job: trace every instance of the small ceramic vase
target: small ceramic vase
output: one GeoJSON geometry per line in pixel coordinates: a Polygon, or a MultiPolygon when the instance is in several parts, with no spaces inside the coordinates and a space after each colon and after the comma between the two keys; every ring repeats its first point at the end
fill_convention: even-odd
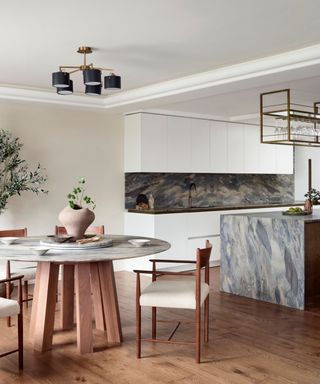
{"type": "Polygon", "coordinates": [[[312,214],[313,210],[313,206],[311,200],[307,199],[305,202],[304,206],[304,210],[309,214],[312,214]]]}

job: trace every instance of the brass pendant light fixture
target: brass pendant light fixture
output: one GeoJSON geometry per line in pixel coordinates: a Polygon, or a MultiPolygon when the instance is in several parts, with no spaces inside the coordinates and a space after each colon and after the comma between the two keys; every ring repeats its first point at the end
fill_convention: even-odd
{"type": "Polygon", "coordinates": [[[104,77],[104,88],[110,90],[117,90],[121,89],[121,77],[114,74],[114,71],[111,69],[98,67],[94,67],[93,64],[87,64],[86,55],[92,53],[92,47],[82,46],[84,47],[79,47],[77,52],[84,56],[83,65],[75,66],[60,66],[58,72],[52,73],[52,85],[57,88],[57,93],[61,95],[68,95],[73,93],[73,82],[70,78],[70,74],[82,71],[83,75],[83,80],[85,87],[85,93],[88,95],[101,95],[102,85],[102,71],[106,71],[110,73],[104,77]]]}
{"type": "Polygon", "coordinates": [[[304,146],[320,147],[320,119],[319,108],[320,102],[314,102],[312,106],[305,105],[292,102],[290,89],[284,89],[260,94],[260,127],[261,143],[304,146]]]}

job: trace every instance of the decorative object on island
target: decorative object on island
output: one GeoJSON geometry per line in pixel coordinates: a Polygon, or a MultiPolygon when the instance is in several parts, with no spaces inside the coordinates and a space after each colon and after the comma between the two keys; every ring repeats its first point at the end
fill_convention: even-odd
{"type": "Polygon", "coordinates": [[[148,201],[149,209],[153,210],[154,208],[154,198],[152,193],[151,192],[148,196],[148,201]]]}
{"type": "Polygon", "coordinates": [[[313,205],[317,205],[319,204],[320,196],[320,191],[317,190],[313,188],[312,188],[303,196],[306,197],[313,205]]]}
{"type": "Polygon", "coordinates": [[[78,48],[77,52],[84,55],[84,61],[82,65],[76,66],[60,66],[58,72],[52,73],[52,85],[57,88],[57,93],[61,95],[68,95],[73,93],[73,82],[70,78],[70,74],[80,71],[83,71],[83,79],[85,86],[85,93],[88,95],[101,95],[102,83],[101,74],[102,70],[110,73],[104,77],[104,88],[110,90],[116,90],[121,89],[121,77],[114,74],[113,69],[94,67],[93,64],[87,64],[86,59],[86,55],[92,53],[92,47],[83,46],[78,48]]]}
{"type": "Polygon", "coordinates": [[[136,199],[136,209],[139,210],[148,210],[149,208],[149,204],[147,196],[144,194],[139,194],[137,198],[136,199]]]}
{"type": "Polygon", "coordinates": [[[291,102],[291,94],[290,89],[284,89],[260,94],[260,125],[261,143],[306,146],[311,146],[316,147],[320,146],[320,119],[319,108],[320,102],[314,102],[312,106],[301,104],[291,102]]]}
{"type": "Polygon", "coordinates": [[[41,187],[46,181],[46,176],[41,172],[43,171],[39,163],[37,167],[34,171],[30,171],[28,166],[25,160],[21,159],[20,155],[20,151],[23,145],[18,138],[12,136],[11,132],[4,130],[0,130],[0,215],[5,209],[9,198],[15,195],[19,195],[24,191],[30,191],[36,193],[46,193],[48,192],[41,187]]]}
{"type": "Polygon", "coordinates": [[[87,208],[88,207],[83,207],[83,202],[93,209],[95,209],[96,205],[90,196],[84,195],[86,189],[85,186],[85,182],[86,182],[84,178],[80,178],[77,186],[73,189],[72,193],[67,194],[69,205],[62,210],[59,215],[59,219],[62,224],[66,228],[68,235],[72,236],[75,240],[80,239],[84,236],[86,230],[94,220],[95,216],[94,212],[87,208]]]}

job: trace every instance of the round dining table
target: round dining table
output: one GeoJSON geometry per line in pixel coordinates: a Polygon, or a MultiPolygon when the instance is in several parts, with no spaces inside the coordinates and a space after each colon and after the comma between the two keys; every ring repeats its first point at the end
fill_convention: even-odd
{"type": "Polygon", "coordinates": [[[48,252],[41,256],[34,254],[33,248],[40,245],[40,241],[46,241],[46,236],[19,238],[15,244],[9,245],[0,245],[0,259],[19,261],[37,262],[37,267],[30,324],[30,338],[34,349],[41,352],[51,349],[53,336],[59,273],[59,267],[63,265],[61,279],[61,326],[63,330],[72,329],[74,325],[74,306],[76,311],[77,345],[80,354],[93,352],[93,311],[96,328],[105,332],[109,343],[122,343],[122,333],[120,316],[113,265],[112,261],[140,257],[159,253],[167,250],[171,247],[168,242],[153,238],[144,238],[151,240],[146,246],[137,247],[128,241],[139,237],[135,236],[115,235],[104,235],[102,240],[112,240],[112,246],[83,249],[79,250],[50,248],[48,252]]]}

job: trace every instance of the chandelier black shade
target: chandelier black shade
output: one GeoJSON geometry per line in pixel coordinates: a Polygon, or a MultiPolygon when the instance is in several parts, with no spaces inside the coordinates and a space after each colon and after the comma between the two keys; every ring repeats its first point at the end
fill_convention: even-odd
{"type": "Polygon", "coordinates": [[[69,75],[78,72],[83,72],[83,80],[85,87],[85,91],[86,95],[101,95],[102,85],[102,71],[106,71],[110,74],[104,77],[104,88],[111,90],[116,90],[121,89],[121,77],[114,74],[114,69],[97,67],[92,64],[87,64],[87,54],[92,54],[92,47],[82,46],[78,48],[77,52],[83,55],[83,64],[76,66],[68,65],[60,66],[58,72],[52,73],[52,85],[57,88],[57,93],[60,95],[67,95],[73,93],[73,83],[69,75]]]}
{"type": "Polygon", "coordinates": [[[121,89],[121,77],[114,74],[110,74],[112,75],[106,76],[104,78],[104,88],[110,90],[121,89]]]}
{"type": "Polygon", "coordinates": [[[60,95],[69,95],[73,93],[73,81],[71,80],[69,81],[69,85],[68,87],[60,88],[58,86],[57,90],[57,93],[60,95]]]}
{"type": "Polygon", "coordinates": [[[86,95],[93,95],[91,96],[101,95],[101,93],[102,85],[100,84],[96,85],[86,85],[85,90],[86,95]]]}
{"type": "Polygon", "coordinates": [[[93,86],[96,85],[101,85],[101,71],[98,69],[85,69],[83,72],[83,76],[84,84],[87,85],[93,86]]]}
{"type": "Polygon", "coordinates": [[[69,73],[60,71],[58,72],[56,72],[52,73],[52,84],[54,87],[61,88],[65,88],[69,87],[70,78],[69,73]]]}

